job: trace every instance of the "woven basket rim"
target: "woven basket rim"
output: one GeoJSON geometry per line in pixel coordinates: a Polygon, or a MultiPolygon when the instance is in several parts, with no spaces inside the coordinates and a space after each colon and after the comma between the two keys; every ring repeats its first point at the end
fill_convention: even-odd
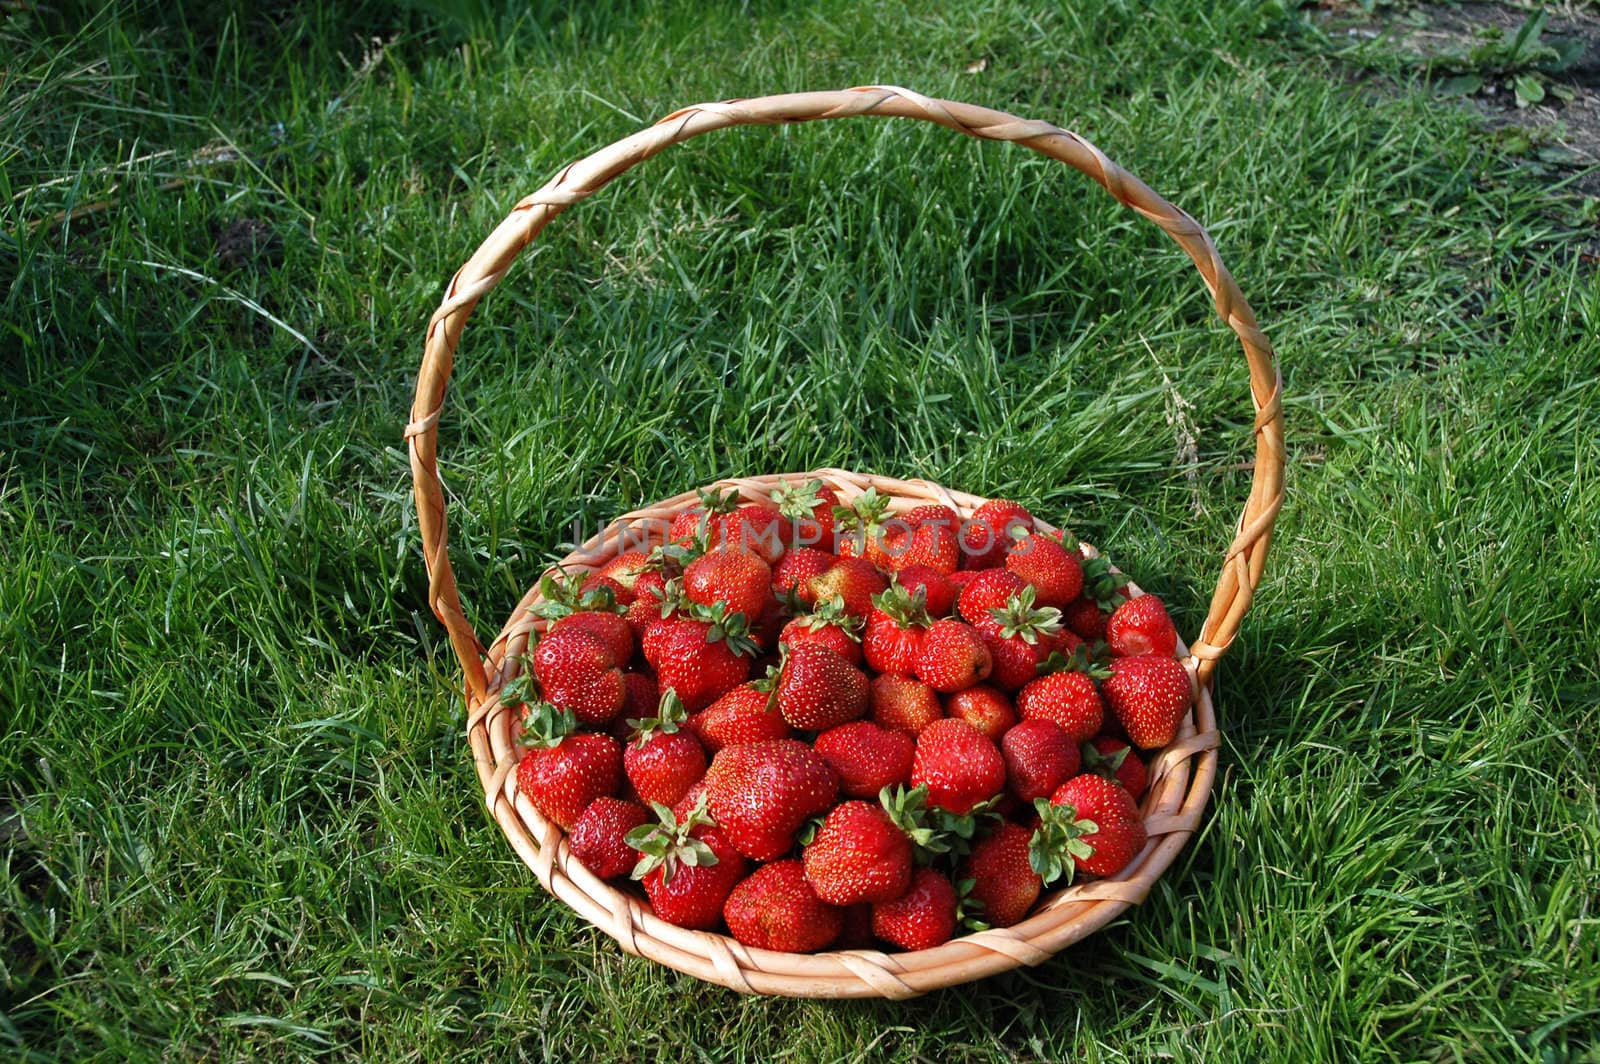
{"type": "MultiPolygon", "coordinates": [[[[1043,960],[1139,901],[1149,886],[1136,878],[1151,869],[1150,883],[1168,866],[1198,822],[1215,775],[1217,734],[1210,689],[1216,664],[1225,655],[1253,601],[1284,494],[1282,382],[1272,347],[1204,228],[1077,134],[1051,124],[890,86],[868,86],[838,91],[799,93],[693,105],[565,167],[540,190],[522,199],[454,276],[428,327],[406,438],[411,462],[431,607],[445,628],[463,672],[469,739],[489,810],[521,857],[552,892],[632,951],[707,980],[747,992],[824,997],[873,996],[901,998],[1043,960]],[[494,695],[506,678],[507,654],[526,633],[514,630],[533,598],[526,595],[494,644],[485,648],[467,617],[449,558],[446,495],[438,473],[438,426],[461,332],[479,300],[501,282],[515,260],[553,218],[667,147],[705,133],[738,125],[804,122],[854,116],[917,118],[978,138],[1014,142],[1064,163],[1094,179],[1118,201],[1163,229],[1192,260],[1213,299],[1218,315],[1236,335],[1249,367],[1256,453],[1249,490],[1202,627],[1184,655],[1198,694],[1177,754],[1159,766],[1159,812],[1179,819],[1156,821],[1156,840],[1130,869],[1135,879],[1099,881],[1014,928],[980,933],[916,955],[852,951],[812,955],[773,954],[745,948],[729,938],[672,927],[568,859],[563,835],[515,795],[513,751],[495,748],[503,710],[494,695]],[[1181,801],[1168,812],[1165,798],[1182,790],[1181,801]]],[[[889,496],[920,498],[922,492],[966,515],[983,499],[926,482],[829,470],[811,472],[838,486],[868,480],[889,496]]],[[[695,502],[687,492],[620,519],[644,521],[695,502]]],[[[602,557],[614,525],[573,553],[602,557]]],[[[756,489],[772,476],[722,481],[743,491],[756,489]]]]}

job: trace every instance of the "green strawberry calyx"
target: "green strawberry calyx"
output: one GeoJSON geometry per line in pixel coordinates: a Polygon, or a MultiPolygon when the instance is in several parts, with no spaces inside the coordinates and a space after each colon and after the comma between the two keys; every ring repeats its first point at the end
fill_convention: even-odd
{"type": "Polygon", "coordinates": [[[814,518],[815,508],[823,503],[819,493],[824,483],[819,479],[812,479],[799,485],[784,481],[770,493],[770,498],[784,517],[796,521],[814,518]]]}
{"type": "Polygon", "coordinates": [[[661,695],[657,717],[629,719],[625,722],[634,732],[633,743],[641,749],[657,734],[675,734],[687,720],[686,707],[673,688],[669,687],[661,695]]]}
{"type": "Polygon", "coordinates": [[[563,740],[579,730],[576,717],[572,712],[541,700],[526,703],[526,714],[523,721],[523,733],[519,740],[520,745],[530,748],[552,748],[560,745],[563,740]]]}
{"type": "Polygon", "coordinates": [[[538,699],[537,685],[534,677],[531,658],[526,655],[514,655],[512,660],[521,670],[518,674],[504,683],[500,689],[499,696],[502,705],[511,708],[525,705],[538,699]]]}
{"type": "Polygon", "coordinates": [[[1110,613],[1123,601],[1122,590],[1130,581],[1126,575],[1113,571],[1108,559],[1102,555],[1083,560],[1081,566],[1083,573],[1083,595],[1095,601],[1103,612],[1110,613]]]}
{"type": "Polygon", "coordinates": [[[681,543],[671,543],[653,548],[648,556],[643,569],[660,572],[669,579],[681,576],[686,566],[705,552],[705,548],[681,543]]]}
{"type": "Polygon", "coordinates": [[[1115,774],[1122,766],[1128,757],[1131,747],[1126,745],[1112,754],[1104,754],[1091,742],[1081,743],[1081,760],[1083,771],[1090,772],[1109,777],[1115,778],[1115,774]]]}
{"type": "Polygon", "coordinates": [[[972,895],[977,881],[972,878],[964,878],[954,883],[958,898],[956,917],[958,925],[974,932],[988,930],[992,926],[982,919],[986,906],[982,899],[972,895]]]}
{"type": "Polygon", "coordinates": [[[1041,796],[1033,802],[1041,819],[1030,843],[1029,864],[1045,885],[1063,877],[1070,885],[1076,869],[1074,858],[1085,861],[1093,855],[1095,848],[1083,839],[1098,832],[1098,826],[1094,821],[1079,817],[1073,804],[1055,805],[1041,796]]]}
{"type": "Polygon", "coordinates": [[[834,507],[835,526],[837,533],[855,538],[863,546],[870,539],[880,538],[890,499],[878,494],[874,488],[870,487],[857,496],[851,505],[842,505],[834,507]]]}
{"type": "Polygon", "coordinates": [[[817,603],[810,612],[798,615],[795,619],[801,626],[814,631],[830,626],[838,628],[853,639],[859,642],[865,623],[865,618],[846,613],[843,596],[835,595],[824,601],[817,603]]]}
{"type": "Polygon", "coordinates": [[[749,634],[749,623],[742,612],[728,613],[728,603],[719,601],[711,606],[694,603],[686,603],[683,609],[691,618],[709,624],[706,639],[708,643],[724,641],[735,654],[752,657],[760,653],[760,647],[749,634]]]}
{"type": "Polygon", "coordinates": [[[687,597],[681,577],[673,577],[667,581],[662,588],[649,588],[650,594],[658,600],[660,617],[668,618],[692,605],[687,597]]]}
{"type": "Polygon", "coordinates": [[[1082,672],[1097,680],[1109,679],[1113,671],[1104,663],[1109,651],[1102,642],[1097,642],[1092,650],[1081,644],[1069,655],[1056,650],[1038,664],[1037,675],[1042,676],[1054,672],[1069,671],[1082,672]]]}
{"type": "Polygon", "coordinates": [[[1012,595],[1005,606],[991,609],[990,614],[1000,625],[1000,637],[1008,639],[1019,636],[1028,645],[1035,645],[1040,635],[1054,635],[1062,629],[1062,613],[1055,607],[1035,607],[1036,590],[1031,584],[1012,595]]]}
{"type": "Polygon", "coordinates": [[[622,612],[611,589],[603,585],[584,591],[581,587],[591,574],[587,571],[569,571],[558,565],[555,569],[544,574],[539,583],[539,593],[541,600],[529,609],[534,615],[550,621],[578,612],[622,612]]]}
{"type": "Polygon", "coordinates": [[[1000,799],[1000,795],[978,804],[968,814],[956,814],[928,804],[928,788],[925,783],[908,790],[902,785],[886,786],[879,792],[879,803],[890,818],[912,841],[917,864],[926,865],[943,856],[959,857],[967,854],[983,820],[997,816],[993,811],[1000,799]]]}
{"type": "Polygon", "coordinates": [[[642,855],[631,873],[631,879],[640,880],[660,868],[662,884],[669,882],[680,866],[703,867],[715,865],[719,859],[709,845],[690,834],[695,828],[713,823],[706,809],[706,800],[703,795],[696,807],[680,822],[670,808],[660,803],[652,802],[651,807],[657,818],[657,823],[640,825],[626,832],[624,842],[642,855]]]}
{"type": "Polygon", "coordinates": [[[874,607],[895,621],[901,629],[932,627],[932,619],[926,610],[926,589],[920,586],[913,593],[896,580],[892,580],[884,591],[870,597],[874,607]]]}

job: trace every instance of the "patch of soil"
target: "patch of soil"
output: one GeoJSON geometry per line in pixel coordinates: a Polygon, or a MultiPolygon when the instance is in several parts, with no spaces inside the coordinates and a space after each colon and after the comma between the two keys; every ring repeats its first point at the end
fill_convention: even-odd
{"type": "MultiPolygon", "coordinates": [[[[1519,109],[1509,83],[1490,79],[1482,92],[1467,98],[1467,103],[1482,114],[1490,128],[1527,130],[1530,144],[1551,145],[1564,149],[1562,165],[1576,171],[1600,165],[1600,11],[1588,5],[1552,4],[1540,39],[1551,44],[1574,40],[1583,43],[1582,54],[1562,71],[1546,75],[1547,82],[1569,89],[1573,99],[1565,102],[1550,92],[1542,103],[1519,109]]],[[[1383,9],[1355,24],[1345,23],[1344,33],[1361,36],[1387,35],[1397,50],[1423,60],[1466,54],[1484,42],[1484,31],[1497,28],[1508,43],[1529,16],[1529,10],[1492,2],[1468,2],[1459,4],[1423,3],[1401,10],[1383,9]]],[[[1600,172],[1585,174],[1573,187],[1589,196],[1600,196],[1600,172]]],[[[1339,4],[1333,4],[1326,17],[1343,22],[1339,4]]]]}

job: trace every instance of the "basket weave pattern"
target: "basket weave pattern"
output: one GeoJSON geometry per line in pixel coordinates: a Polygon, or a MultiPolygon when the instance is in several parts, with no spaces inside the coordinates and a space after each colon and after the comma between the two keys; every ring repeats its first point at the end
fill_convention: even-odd
{"type": "MultiPolygon", "coordinates": [[[[545,887],[631,952],[742,992],[818,997],[907,997],[1025,965],[1039,964],[1142,900],[1199,824],[1214,779],[1219,738],[1211,694],[1213,672],[1252,602],[1283,495],[1281,381],[1271,347],[1203,228],[1078,136],[1053,125],[885,86],[696,105],[566,167],[544,188],[520,201],[452,280],[445,299],[431,319],[410,422],[406,427],[432,605],[464,670],[468,737],[489,810],[520,856],[545,887]],[[1194,262],[1213,297],[1218,314],[1238,336],[1249,366],[1257,451],[1250,491],[1200,635],[1180,651],[1194,681],[1196,700],[1173,744],[1155,756],[1142,810],[1150,842],[1117,877],[1078,884],[1048,896],[1030,918],[1012,927],[972,934],[933,949],[899,954],[856,949],[803,956],[749,948],[726,936],[686,930],[659,920],[639,897],[601,881],[570,856],[565,835],[516,792],[515,715],[498,701],[498,692],[520,669],[517,659],[544,622],[531,615],[538,585],[523,598],[495,640],[486,649],[465,617],[448,556],[445,499],[437,468],[437,426],[457,344],[470,312],[553,217],[672,144],[726,126],[807,121],[857,115],[921,118],[978,138],[1013,141],[1073,166],[1171,235],[1194,262]]],[[[871,486],[899,512],[930,502],[948,505],[965,519],[985,499],[932,484],[831,469],[721,481],[750,501],[764,499],[780,480],[822,479],[847,503],[871,486]]],[[[699,503],[692,491],[624,515],[562,561],[567,568],[594,569],[645,535],[662,541],[673,514],[699,503]]]]}

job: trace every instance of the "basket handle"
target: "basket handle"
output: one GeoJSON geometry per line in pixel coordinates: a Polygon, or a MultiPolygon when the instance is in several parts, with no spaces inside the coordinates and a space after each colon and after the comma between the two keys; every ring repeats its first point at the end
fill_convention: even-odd
{"type": "Polygon", "coordinates": [[[1000,111],[923,96],[898,87],[873,86],[837,91],[789,94],[691,106],[566,167],[541,189],[521,200],[452,279],[442,303],[430,320],[410,420],[406,428],[432,610],[446,628],[465,675],[471,704],[484,700],[488,689],[482,645],[465,616],[449,558],[445,499],[437,468],[437,427],[462,328],[480,298],[500,282],[515,259],[556,215],[597,191],[630,168],[671,145],[717,129],[748,124],[768,125],[865,115],[924,119],[977,138],[1015,142],[1074,167],[1098,182],[1121,203],[1163,228],[1193,260],[1214,300],[1218,315],[1238,335],[1249,366],[1256,452],[1250,492],[1228,549],[1206,620],[1190,651],[1198,682],[1205,685],[1236,634],[1259,583],[1275,520],[1283,500],[1284,450],[1280,375],[1272,348],[1204,228],[1080,137],[1046,122],[1026,120],[1000,111]]]}

